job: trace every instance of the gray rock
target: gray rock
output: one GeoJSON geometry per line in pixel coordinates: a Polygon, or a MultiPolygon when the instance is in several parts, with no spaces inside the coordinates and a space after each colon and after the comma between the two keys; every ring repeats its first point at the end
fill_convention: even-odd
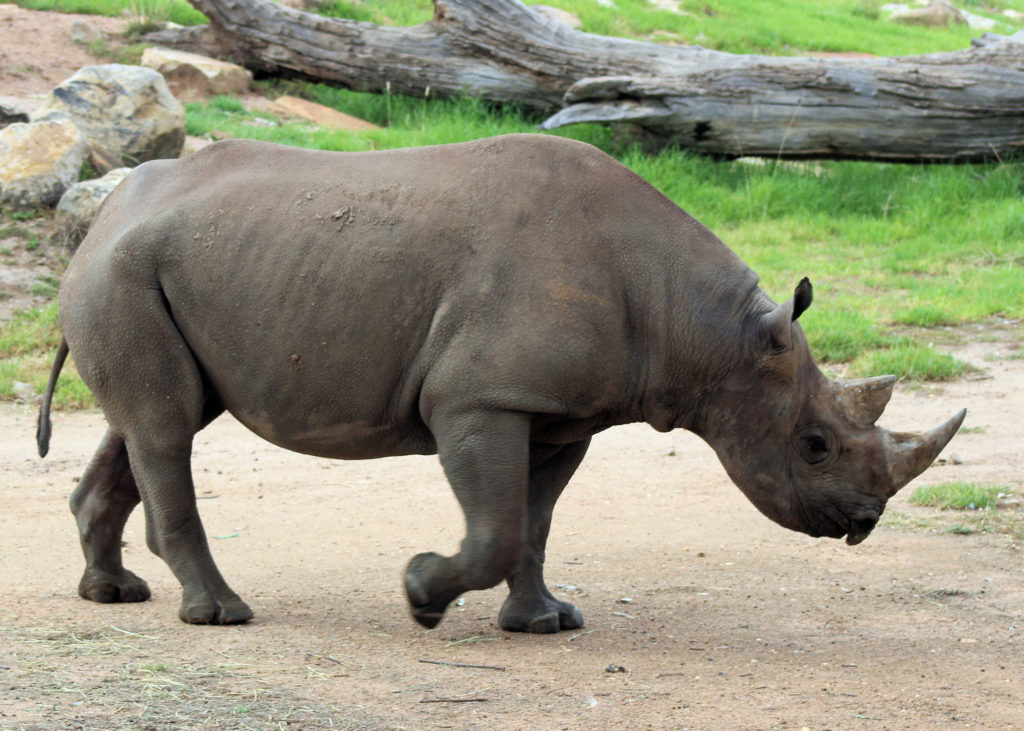
{"type": "Polygon", "coordinates": [[[27,208],[52,206],[58,201],[67,188],[77,180],[82,166],[90,151],[89,142],[80,130],[68,119],[30,123],[14,123],[0,130],[0,203],[27,208]]]}
{"type": "Polygon", "coordinates": [[[29,121],[29,116],[27,112],[12,104],[0,100],[0,128],[13,123],[24,123],[29,121]]]}
{"type": "Polygon", "coordinates": [[[995,29],[999,26],[1003,24],[993,19],[978,15],[962,9],[958,9],[968,26],[972,29],[990,31],[995,29]]]}
{"type": "Polygon", "coordinates": [[[72,41],[87,44],[94,43],[105,39],[105,34],[84,20],[80,19],[74,19],[69,26],[69,35],[72,41]]]}
{"type": "Polygon", "coordinates": [[[934,0],[927,7],[919,8],[899,7],[888,17],[888,21],[911,25],[919,25],[929,27],[945,27],[952,23],[964,25],[967,21],[963,14],[947,0],[934,0]]]}
{"type": "Polygon", "coordinates": [[[162,76],[153,69],[118,64],[85,67],[56,87],[40,108],[31,114],[32,121],[70,119],[84,133],[94,148],[101,148],[106,157],[112,157],[129,166],[153,159],[178,157],[185,139],[185,115],[183,106],[174,98],[162,76]]]}
{"type": "Polygon", "coordinates": [[[253,77],[249,70],[241,66],[194,53],[158,47],[150,47],[144,51],[141,63],[144,67],[151,68],[161,73],[175,96],[181,99],[193,99],[211,95],[244,93],[249,90],[253,77]]]}
{"type": "Polygon", "coordinates": [[[127,167],[120,167],[109,172],[101,178],[72,184],[59,200],[56,210],[56,222],[59,232],[63,234],[65,241],[74,247],[84,238],[102,203],[132,169],[127,167]]]}

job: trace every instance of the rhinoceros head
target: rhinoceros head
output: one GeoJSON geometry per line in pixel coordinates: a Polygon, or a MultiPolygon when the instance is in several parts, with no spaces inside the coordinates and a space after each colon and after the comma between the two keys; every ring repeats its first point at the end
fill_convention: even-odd
{"type": "Polygon", "coordinates": [[[804,278],[789,301],[753,318],[748,326],[747,347],[723,381],[724,392],[712,400],[703,435],[712,446],[732,479],[764,514],[781,525],[815,536],[843,537],[852,545],[864,541],[879,519],[889,498],[929,466],[961,425],[965,409],[926,434],[894,433],[875,425],[891,395],[897,377],[887,376],[851,381],[833,381],[822,374],[813,361],[797,318],[812,302],[811,284],[804,278]]]}

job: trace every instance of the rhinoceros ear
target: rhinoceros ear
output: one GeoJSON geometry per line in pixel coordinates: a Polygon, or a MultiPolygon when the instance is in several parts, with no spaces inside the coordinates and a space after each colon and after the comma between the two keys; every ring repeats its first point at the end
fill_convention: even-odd
{"type": "Polygon", "coordinates": [[[761,317],[762,326],[767,334],[773,346],[778,349],[789,349],[792,345],[792,324],[810,305],[813,298],[812,285],[805,276],[797,286],[793,297],[761,317]]]}
{"type": "Polygon", "coordinates": [[[813,291],[812,286],[808,278],[804,276],[798,284],[795,290],[793,302],[794,306],[792,314],[792,320],[794,321],[805,311],[810,307],[813,299],[813,291]]]}

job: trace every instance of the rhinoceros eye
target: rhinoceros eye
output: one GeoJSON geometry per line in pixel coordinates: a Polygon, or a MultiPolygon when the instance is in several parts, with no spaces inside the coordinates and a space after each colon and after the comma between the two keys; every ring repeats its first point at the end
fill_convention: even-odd
{"type": "Polygon", "coordinates": [[[799,431],[796,435],[796,441],[801,457],[810,464],[818,464],[827,459],[832,454],[832,441],[829,434],[826,430],[816,427],[809,427],[799,431]]]}

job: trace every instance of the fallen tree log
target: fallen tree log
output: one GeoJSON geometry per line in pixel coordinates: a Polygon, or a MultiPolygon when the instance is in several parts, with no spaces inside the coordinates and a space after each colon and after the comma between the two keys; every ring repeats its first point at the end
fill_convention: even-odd
{"type": "Polygon", "coordinates": [[[579,122],[631,122],[663,140],[705,154],[725,156],[758,155],[788,158],[844,158],[907,161],[975,160],[1008,155],[1024,150],[1024,32],[1008,38],[989,35],[962,51],[893,58],[801,58],[737,55],[696,47],[671,46],[579,33],[548,19],[516,0],[436,0],[433,20],[407,29],[319,16],[263,0],[189,0],[212,20],[208,31],[158,37],[160,43],[217,52],[265,74],[315,79],[359,90],[433,96],[471,95],[498,102],[512,102],[553,115],[540,126],[547,129],[579,122]]]}
{"type": "MultiPolygon", "coordinates": [[[[969,52],[912,57],[846,60],[762,57],[743,65],[720,65],[669,78],[633,77],[624,76],[583,79],[571,85],[565,96],[566,107],[540,125],[546,130],[581,122],[632,122],[656,136],[697,152],[728,156],[752,155],[789,158],[856,159],[903,162],[974,161],[1006,157],[1024,150],[1024,70],[969,61],[969,52]]],[[[1024,60],[1024,35],[1020,39],[998,41],[1024,60]]]]}

